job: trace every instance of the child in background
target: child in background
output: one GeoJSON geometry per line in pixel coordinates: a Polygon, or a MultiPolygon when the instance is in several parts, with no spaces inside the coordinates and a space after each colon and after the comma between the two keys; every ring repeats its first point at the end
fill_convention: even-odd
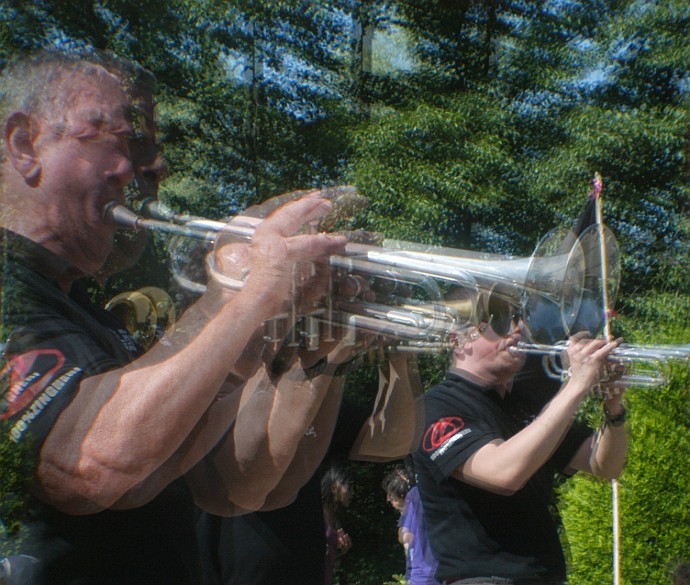
{"type": "Polygon", "coordinates": [[[406,572],[405,577],[410,585],[441,585],[434,577],[437,565],[430,548],[426,530],[423,508],[419,495],[418,488],[414,485],[413,474],[409,473],[402,464],[397,466],[383,478],[382,487],[387,495],[387,501],[401,514],[398,524],[398,540],[403,545],[406,556],[406,572]]]}

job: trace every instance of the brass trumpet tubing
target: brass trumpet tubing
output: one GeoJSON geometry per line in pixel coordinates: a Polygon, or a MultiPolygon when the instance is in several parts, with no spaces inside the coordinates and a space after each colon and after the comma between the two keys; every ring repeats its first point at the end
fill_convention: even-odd
{"type": "Polygon", "coordinates": [[[516,274],[525,275],[531,263],[532,258],[514,258],[492,259],[477,257],[463,257],[422,252],[416,252],[404,250],[388,250],[380,253],[374,252],[371,256],[376,259],[387,258],[404,262],[415,260],[431,263],[436,266],[440,264],[445,266],[450,265],[471,273],[487,277],[493,280],[500,279],[514,280],[512,275],[516,274]]]}
{"type": "MultiPolygon", "coordinates": [[[[442,300],[442,294],[436,280],[427,272],[417,269],[413,266],[387,264],[375,261],[371,253],[367,253],[363,256],[359,255],[355,256],[348,255],[344,256],[330,256],[330,266],[351,273],[359,273],[389,279],[419,287],[425,291],[427,296],[434,300],[442,300]]],[[[453,275],[449,277],[466,286],[474,287],[474,281],[470,275],[462,274],[453,271],[453,275]]],[[[348,249],[346,245],[346,254],[348,249]]],[[[440,276],[436,274],[432,276],[440,276]]]]}
{"type": "MultiPolygon", "coordinates": [[[[683,346],[676,348],[672,346],[635,346],[627,344],[621,344],[610,352],[608,361],[619,362],[651,359],[656,360],[690,360],[690,349],[683,346]]],[[[540,355],[554,355],[558,356],[567,350],[568,342],[552,345],[520,342],[515,346],[511,347],[510,350],[515,352],[528,353],[540,355]]]]}
{"type": "Polygon", "coordinates": [[[387,346],[386,350],[394,352],[411,353],[419,354],[422,353],[438,353],[452,349],[452,345],[446,341],[426,341],[404,340],[399,343],[387,346]]]}
{"type": "Polygon", "coordinates": [[[427,331],[418,329],[415,327],[404,324],[391,322],[380,318],[367,315],[350,313],[341,311],[334,311],[332,317],[334,321],[352,329],[362,331],[395,339],[400,339],[412,341],[426,341],[431,337],[439,340],[443,337],[439,332],[435,335],[427,331]]]}
{"type": "Polygon", "coordinates": [[[226,221],[211,220],[206,218],[185,214],[178,214],[168,207],[160,202],[149,198],[140,204],[140,213],[149,219],[172,223],[183,226],[187,225],[195,228],[206,229],[210,231],[225,231],[229,223],[236,227],[240,226],[247,229],[246,237],[251,237],[254,231],[263,220],[259,218],[243,215],[235,216],[226,221]]]}
{"type": "Polygon", "coordinates": [[[121,293],[112,298],[105,306],[106,310],[116,315],[135,340],[145,348],[149,347],[176,321],[176,311],[172,300],[167,292],[157,287],[149,286],[135,291],[130,291],[121,293]]]}
{"type": "MultiPolygon", "coordinates": [[[[401,324],[413,323],[424,330],[432,330],[448,332],[451,325],[464,326],[475,321],[475,313],[473,305],[468,314],[464,315],[450,309],[443,304],[443,296],[435,279],[429,275],[406,267],[387,267],[359,256],[331,256],[330,261],[331,266],[347,273],[363,274],[417,287],[423,292],[425,306],[405,304],[398,307],[382,304],[366,303],[363,312],[369,311],[369,315],[392,320],[401,324]]],[[[467,289],[470,295],[478,296],[476,284],[471,276],[463,273],[454,272],[452,277],[441,279],[467,289]]],[[[365,248],[370,249],[370,247],[357,244],[353,248],[360,252],[365,248]]],[[[352,303],[349,307],[354,308],[357,304],[352,303]]],[[[341,301],[339,306],[343,306],[345,301],[341,301]]]]}
{"type": "Polygon", "coordinates": [[[359,305],[354,303],[337,303],[338,309],[354,314],[359,309],[361,315],[385,320],[395,324],[403,325],[415,328],[423,333],[444,332],[448,332],[455,321],[448,318],[443,319],[443,314],[427,313],[417,311],[412,308],[403,308],[399,309],[382,304],[368,303],[359,305]]]}
{"type": "Polygon", "coordinates": [[[175,235],[212,241],[215,239],[217,233],[223,233],[247,239],[252,237],[256,226],[245,218],[238,219],[234,225],[232,221],[227,223],[204,219],[194,219],[182,225],[159,220],[142,218],[124,206],[112,202],[104,208],[104,219],[117,225],[137,231],[143,229],[151,231],[158,231],[175,235]]]}
{"type": "MultiPolygon", "coordinates": [[[[668,380],[668,362],[673,360],[688,361],[690,357],[690,349],[685,347],[635,346],[624,344],[612,350],[608,357],[608,363],[611,369],[609,373],[605,372],[601,382],[608,386],[621,388],[631,386],[658,387],[666,384],[668,380]],[[618,376],[617,370],[624,372],[618,376]]],[[[554,345],[520,342],[509,350],[513,352],[545,356],[545,370],[550,377],[563,380],[566,374],[557,362],[567,349],[567,342],[554,345]]]]}
{"type": "Polygon", "coordinates": [[[388,266],[417,272],[424,275],[448,281],[457,282],[472,286],[476,286],[476,281],[473,275],[467,271],[455,266],[450,266],[442,264],[438,261],[420,258],[412,258],[393,251],[381,251],[380,248],[371,247],[366,253],[366,259],[378,266],[388,266]]]}

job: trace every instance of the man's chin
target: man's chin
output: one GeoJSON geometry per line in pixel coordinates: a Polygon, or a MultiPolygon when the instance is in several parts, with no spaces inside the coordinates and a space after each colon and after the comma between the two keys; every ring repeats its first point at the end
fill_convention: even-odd
{"type": "Polygon", "coordinates": [[[510,362],[515,372],[519,371],[524,365],[526,361],[526,355],[522,353],[508,351],[510,362]]]}

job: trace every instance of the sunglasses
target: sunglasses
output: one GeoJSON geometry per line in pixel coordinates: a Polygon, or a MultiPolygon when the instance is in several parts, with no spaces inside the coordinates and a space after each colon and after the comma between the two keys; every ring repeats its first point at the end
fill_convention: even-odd
{"type": "Polygon", "coordinates": [[[486,309],[488,314],[485,320],[488,325],[492,328],[494,332],[500,336],[507,336],[522,318],[522,311],[520,307],[514,305],[502,298],[493,295],[489,297],[486,309]]]}

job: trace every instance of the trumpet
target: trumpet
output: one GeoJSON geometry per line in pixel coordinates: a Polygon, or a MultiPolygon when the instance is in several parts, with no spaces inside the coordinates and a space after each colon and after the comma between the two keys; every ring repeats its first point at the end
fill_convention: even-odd
{"type": "MultiPolygon", "coordinates": [[[[690,362],[690,345],[680,345],[638,346],[627,344],[621,344],[610,352],[600,383],[607,388],[627,388],[631,386],[644,387],[658,387],[666,385],[669,380],[669,362],[690,362]]],[[[548,377],[565,382],[569,375],[567,370],[563,366],[563,358],[568,346],[568,341],[557,344],[543,344],[520,342],[508,350],[513,352],[543,356],[544,369],[548,377]]]]}
{"type": "MultiPolygon", "coordinates": [[[[386,266],[368,260],[350,248],[347,256],[332,256],[329,261],[337,280],[353,283],[358,291],[344,298],[330,295],[323,306],[302,315],[294,313],[279,316],[266,323],[266,340],[281,341],[288,339],[288,343],[316,349],[320,340],[333,341],[332,328],[337,325],[352,333],[357,330],[388,337],[418,342],[430,339],[440,344],[452,327],[461,327],[474,318],[474,304],[470,303],[464,306],[462,311],[442,304],[442,286],[448,283],[465,290],[468,297],[472,298],[477,294],[472,277],[459,270],[454,270],[440,281],[429,275],[399,267],[386,266]],[[386,303],[364,302],[359,297],[364,290],[373,290],[378,296],[386,296],[386,303]],[[366,281],[366,286],[359,286],[359,281],[366,281]]],[[[229,235],[248,242],[262,220],[258,218],[238,216],[225,223],[195,217],[174,215],[158,204],[146,208],[146,212],[158,214],[161,219],[143,218],[126,207],[112,203],[104,208],[104,217],[121,227],[137,230],[143,229],[171,234],[175,237],[172,256],[173,276],[186,289],[195,293],[204,293],[206,284],[190,277],[182,266],[193,256],[192,268],[197,269],[202,257],[207,269],[222,285],[235,290],[241,289],[244,282],[228,278],[217,271],[212,254],[208,253],[219,235],[229,235]],[[188,254],[185,247],[190,240],[202,242],[201,256],[196,248],[193,254],[188,254]]]]}
{"type": "MultiPolygon", "coordinates": [[[[546,235],[530,257],[509,257],[388,240],[376,245],[348,242],[344,255],[329,258],[335,277],[363,279],[383,302],[373,303],[352,299],[327,298],[323,307],[307,315],[292,314],[285,320],[290,327],[298,318],[308,320],[300,337],[311,347],[318,343],[319,329],[340,325],[388,336],[420,349],[446,347],[449,332],[477,324],[487,298],[501,298],[521,308],[528,337],[540,343],[553,343],[579,330],[599,331],[603,322],[603,311],[597,310],[601,287],[610,286],[609,298],[614,302],[620,275],[620,265],[617,244],[612,234],[606,229],[604,243],[609,255],[607,279],[602,278],[599,265],[591,259],[600,248],[599,231],[592,228],[574,238],[571,232],[556,231],[546,235]],[[447,302],[448,291],[460,292],[461,303],[447,302]]],[[[225,286],[236,290],[242,287],[243,282],[227,278],[215,268],[214,255],[207,253],[220,235],[230,235],[249,242],[262,219],[243,216],[233,217],[226,223],[173,213],[156,203],[145,205],[141,210],[155,218],[143,218],[124,206],[113,203],[105,207],[103,217],[121,227],[169,233],[176,239],[172,254],[173,276],[187,290],[203,294],[207,285],[189,273],[189,267],[197,272],[210,273],[225,286]],[[190,241],[202,241],[204,256],[190,252],[187,246],[190,241]]],[[[276,322],[270,326],[276,338],[284,333],[276,322]]]]}

